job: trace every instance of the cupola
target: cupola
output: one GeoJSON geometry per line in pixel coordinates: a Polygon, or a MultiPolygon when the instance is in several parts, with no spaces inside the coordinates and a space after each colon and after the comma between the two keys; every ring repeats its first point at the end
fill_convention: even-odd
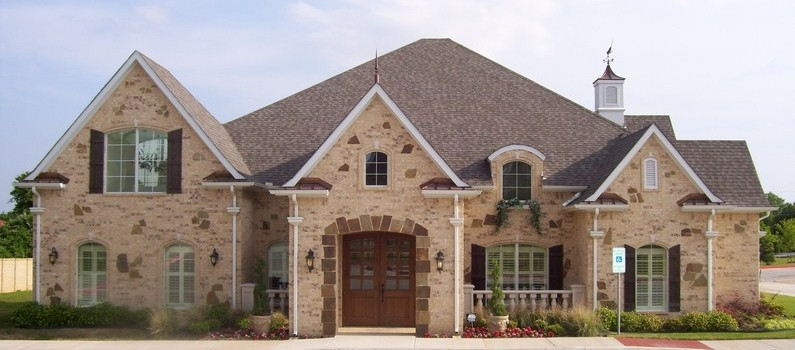
{"type": "Polygon", "coordinates": [[[612,50],[612,46],[608,51],[605,61],[607,65],[603,74],[593,82],[595,97],[595,112],[620,126],[624,127],[624,115],[623,86],[625,78],[619,76],[613,72],[610,64],[612,60],[609,56],[612,50]]]}

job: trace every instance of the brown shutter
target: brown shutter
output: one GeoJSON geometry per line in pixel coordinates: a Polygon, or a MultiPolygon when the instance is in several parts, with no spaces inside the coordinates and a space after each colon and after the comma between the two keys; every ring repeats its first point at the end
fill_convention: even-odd
{"type": "Polygon", "coordinates": [[[181,186],[182,174],[181,170],[182,156],[182,129],[178,129],[168,133],[168,149],[167,172],[167,193],[181,193],[181,186]]]}
{"type": "Polygon", "coordinates": [[[549,279],[549,290],[563,290],[563,245],[558,245],[549,248],[548,253],[549,279]]]}
{"type": "Polygon", "coordinates": [[[624,244],[625,252],[626,273],[624,275],[624,311],[635,311],[635,285],[636,281],[635,270],[635,248],[624,244]]]}
{"type": "Polygon", "coordinates": [[[473,244],[471,246],[471,279],[475,290],[486,290],[486,247],[473,244]]]}
{"type": "Polygon", "coordinates": [[[668,249],[668,280],[669,312],[679,312],[680,310],[680,245],[677,245],[668,249]]]}
{"type": "Polygon", "coordinates": [[[89,168],[89,177],[88,181],[89,193],[103,193],[104,154],[104,133],[92,129],[90,132],[89,168]]]}

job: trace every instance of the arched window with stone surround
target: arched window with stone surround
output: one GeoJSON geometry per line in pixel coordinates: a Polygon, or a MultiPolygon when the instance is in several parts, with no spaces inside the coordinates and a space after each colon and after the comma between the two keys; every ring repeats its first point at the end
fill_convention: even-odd
{"type": "Polygon", "coordinates": [[[195,253],[193,247],[183,243],[177,243],[166,247],[164,256],[165,262],[165,286],[166,304],[171,307],[180,308],[186,308],[192,306],[195,302],[195,253]]]}
{"type": "Polygon", "coordinates": [[[106,248],[99,243],[89,242],[80,245],[77,250],[77,306],[89,306],[100,303],[105,302],[107,298],[107,255],[106,248]]]}

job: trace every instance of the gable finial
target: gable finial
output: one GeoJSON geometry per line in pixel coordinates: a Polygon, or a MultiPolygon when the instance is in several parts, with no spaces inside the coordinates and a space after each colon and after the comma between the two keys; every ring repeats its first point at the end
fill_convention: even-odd
{"type": "Polygon", "coordinates": [[[606,53],[606,58],[602,61],[604,62],[609,66],[610,64],[613,60],[614,59],[610,57],[611,52],[612,54],[612,49],[613,41],[611,41],[611,43],[606,53]]]}
{"type": "Polygon", "coordinates": [[[378,84],[380,80],[379,74],[378,57],[378,53],[376,49],[375,58],[374,79],[375,83],[378,84]]]}

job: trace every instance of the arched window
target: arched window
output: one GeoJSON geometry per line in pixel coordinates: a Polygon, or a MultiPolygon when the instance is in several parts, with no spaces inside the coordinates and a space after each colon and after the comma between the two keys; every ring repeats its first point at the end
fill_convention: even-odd
{"type": "Polygon", "coordinates": [[[168,135],[159,131],[143,129],[130,129],[107,133],[106,152],[106,162],[105,185],[106,192],[166,192],[167,177],[168,135]]]}
{"type": "Polygon", "coordinates": [[[647,245],[637,249],[636,254],[635,286],[636,290],[636,309],[639,311],[666,311],[667,291],[667,249],[656,245],[647,245]]]}
{"type": "Polygon", "coordinates": [[[644,171],[643,180],[643,185],[644,189],[658,189],[658,163],[656,159],[652,158],[646,158],[643,162],[644,166],[643,167],[644,171]]]}
{"type": "Polygon", "coordinates": [[[366,154],[365,159],[365,186],[388,186],[388,156],[382,152],[375,151],[366,154]]]}
{"type": "Polygon", "coordinates": [[[268,287],[272,289],[286,289],[288,281],[288,247],[287,243],[278,243],[271,245],[268,249],[268,287]]]}
{"type": "Polygon", "coordinates": [[[491,288],[492,283],[489,271],[493,268],[492,262],[495,261],[500,264],[502,274],[501,278],[502,288],[505,290],[544,290],[548,289],[548,282],[547,249],[526,244],[506,244],[490,247],[486,249],[486,287],[491,288]]]}
{"type": "Polygon", "coordinates": [[[107,272],[107,263],[106,250],[103,245],[96,243],[86,243],[78,246],[77,267],[77,306],[88,306],[104,302],[107,296],[107,280],[106,276],[107,272]]]}
{"type": "Polygon", "coordinates": [[[608,104],[618,104],[618,91],[617,87],[612,86],[608,86],[606,89],[605,103],[608,104]]]}
{"type": "Polygon", "coordinates": [[[516,198],[520,200],[531,200],[532,167],[526,163],[518,161],[514,161],[503,165],[502,172],[502,199],[510,200],[516,198]]]}
{"type": "Polygon", "coordinates": [[[164,258],[165,258],[165,277],[166,281],[165,285],[166,303],[169,307],[184,308],[192,306],[195,301],[195,257],[194,248],[190,246],[180,243],[166,247],[164,258]]]}

